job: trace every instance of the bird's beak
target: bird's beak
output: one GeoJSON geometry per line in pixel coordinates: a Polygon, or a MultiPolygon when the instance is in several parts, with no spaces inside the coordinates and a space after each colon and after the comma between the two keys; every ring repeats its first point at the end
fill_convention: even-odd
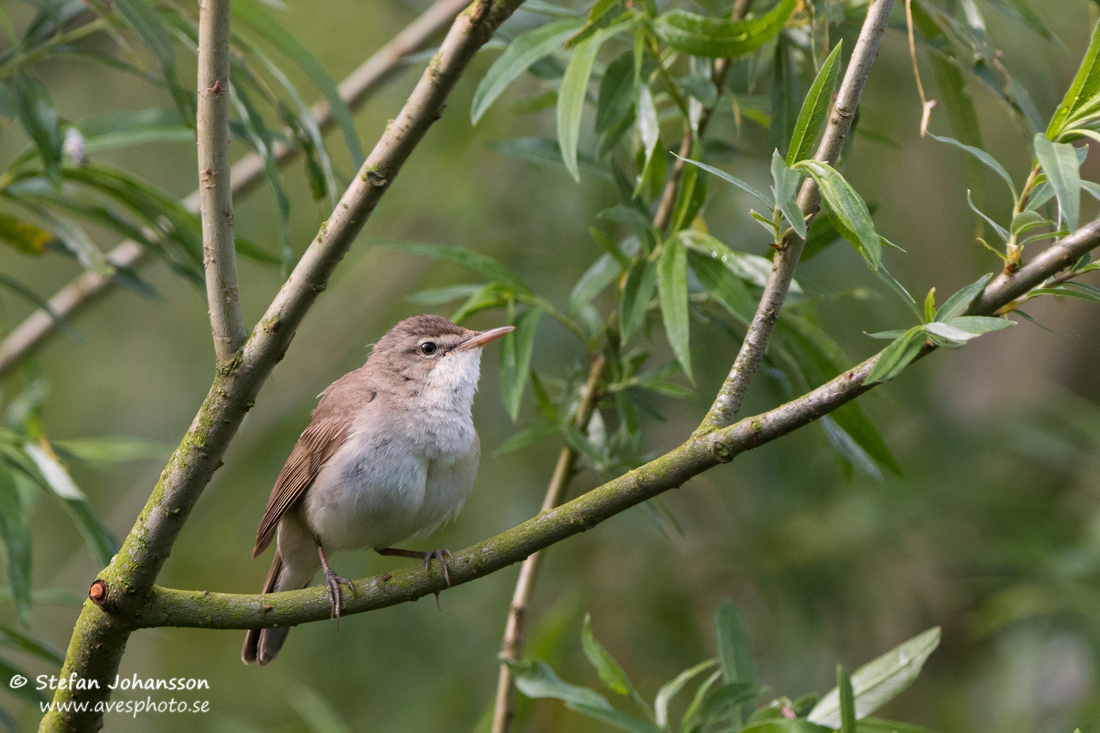
{"type": "Polygon", "coordinates": [[[462,343],[453,350],[457,351],[463,351],[482,347],[488,343],[504,336],[514,330],[514,326],[504,326],[477,333],[468,340],[462,343]]]}

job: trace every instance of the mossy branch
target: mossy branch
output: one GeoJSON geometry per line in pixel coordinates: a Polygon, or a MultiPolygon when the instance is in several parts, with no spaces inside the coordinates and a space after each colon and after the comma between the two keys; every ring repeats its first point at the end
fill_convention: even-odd
{"type": "MultiPolygon", "coordinates": [[[[877,386],[864,383],[878,358],[878,354],[811,391],[779,407],[723,428],[696,432],[688,441],[666,454],[571,501],[541,514],[499,535],[454,554],[449,574],[452,586],[466,583],[504,568],[569,537],[592,528],[611,517],[671,489],[680,487],[693,477],[744,452],[769,443],[811,423],[877,386]]],[[[221,629],[243,629],[297,624],[328,619],[332,609],[322,586],[296,591],[264,595],[215,593],[158,588],[151,589],[144,608],[133,624],[144,627],[176,626],[221,629]]],[[[1016,273],[995,278],[962,315],[989,315],[1079,260],[1086,253],[1100,246],[1100,219],[1057,242],[1016,273]]],[[[355,598],[345,599],[344,616],[407,602],[448,589],[437,567],[429,574],[413,566],[355,582],[355,598]]],[[[936,349],[926,345],[924,355],[936,349]]]]}
{"type": "Polygon", "coordinates": [[[187,518],[220,463],[228,445],[268,375],[289,346],[296,329],[377,204],[433,122],[441,117],[445,100],[475,54],[505,19],[520,6],[523,0],[478,0],[457,18],[396,119],[391,122],[354,179],[253,332],[231,361],[220,364],[211,388],[184,439],[174,453],[118,554],[95,582],[97,603],[87,601],[78,620],[61,673],[99,682],[98,689],[57,689],[54,703],[88,703],[87,711],[77,712],[72,705],[54,706],[41,721],[40,731],[96,731],[103,723],[95,705],[109,696],[107,684],[117,671],[129,633],[155,593],[152,586],[187,518]]]}

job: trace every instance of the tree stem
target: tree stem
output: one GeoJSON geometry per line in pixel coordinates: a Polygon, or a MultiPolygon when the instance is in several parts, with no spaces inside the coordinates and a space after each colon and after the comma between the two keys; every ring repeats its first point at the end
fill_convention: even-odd
{"type": "MultiPolygon", "coordinates": [[[[751,382],[762,361],[792,281],[794,272],[806,242],[791,231],[777,246],[770,275],[753,319],[731,370],[710,410],[699,429],[703,433],[730,425],[736,417],[751,382]]],[[[870,6],[814,159],[832,165],[837,161],[871,69],[877,55],[881,37],[885,31],[894,0],[879,0],[870,6]]],[[[801,188],[798,203],[810,225],[820,206],[817,184],[809,177],[801,188]]]]}
{"type": "Polygon", "coordinates": [[[223,365],[229,363],[245,340],[246,332],[240,301],[233,224],[232,190],[230,184],[229,132],[230,38],[230,0],[204,0],[199,5],[198,85],[196,124],[199,174],[199,202],[208,306],[217,362],[223,365]]]}

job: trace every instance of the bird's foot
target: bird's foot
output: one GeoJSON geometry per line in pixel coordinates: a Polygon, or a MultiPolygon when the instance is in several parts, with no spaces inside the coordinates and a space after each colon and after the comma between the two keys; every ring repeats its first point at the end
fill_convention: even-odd
{"type": "Polygon", "coordinates": [[[454,561],[453,555],[449,550],[444,548],[422,553],[426,573],[430,574],[432,559],[436,559],[441,566],[447,587],[451,587],[447,560],[454,561]]]}
{"type": "Polygon", "coordinates": [[[357,594],[352,581],[339,575],[327,567],[324,570],[324,582],[329,600],[331,605],[331,618],[335,619],[337,624],[337,629],[339,629],[339,624],[342,608],[342,598],[341,585],[346,585],[351,592],[353,597],[357,594]]]}

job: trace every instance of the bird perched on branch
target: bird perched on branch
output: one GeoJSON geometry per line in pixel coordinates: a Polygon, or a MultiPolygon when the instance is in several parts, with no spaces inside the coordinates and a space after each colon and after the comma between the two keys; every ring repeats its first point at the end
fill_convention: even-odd
{"type": "MultiPolygon", "coordinates": [[[[310,585],[318,569],[322,570],[334,618],[339,619],[342,606],[341,584],[354,591],[351,582],[331,570],[325,552],[368,547],[382,554],[422,558],[428,571],[436,558],[449,585],[446,549],[422,552],[392,548],[395,543],[429,534],[457,515],[474,485],[479,459],[479,439],[472,423],[471,407],[478,385],[482,347],[514,330],[510,325],[481,332],[465,329],[440,316],[426,315],[404,319],[378,341],[364,366],[341,377],[322,392],[320,402],[276,480],[257,533],[253,557],[257,556],[277,537],[277,549],[262,593],[301,589],[310,585]]],[[[280,650],[289,631],[286,627],[249,630],[242,653],[244,663],[268,664],[280,650]]]]}

